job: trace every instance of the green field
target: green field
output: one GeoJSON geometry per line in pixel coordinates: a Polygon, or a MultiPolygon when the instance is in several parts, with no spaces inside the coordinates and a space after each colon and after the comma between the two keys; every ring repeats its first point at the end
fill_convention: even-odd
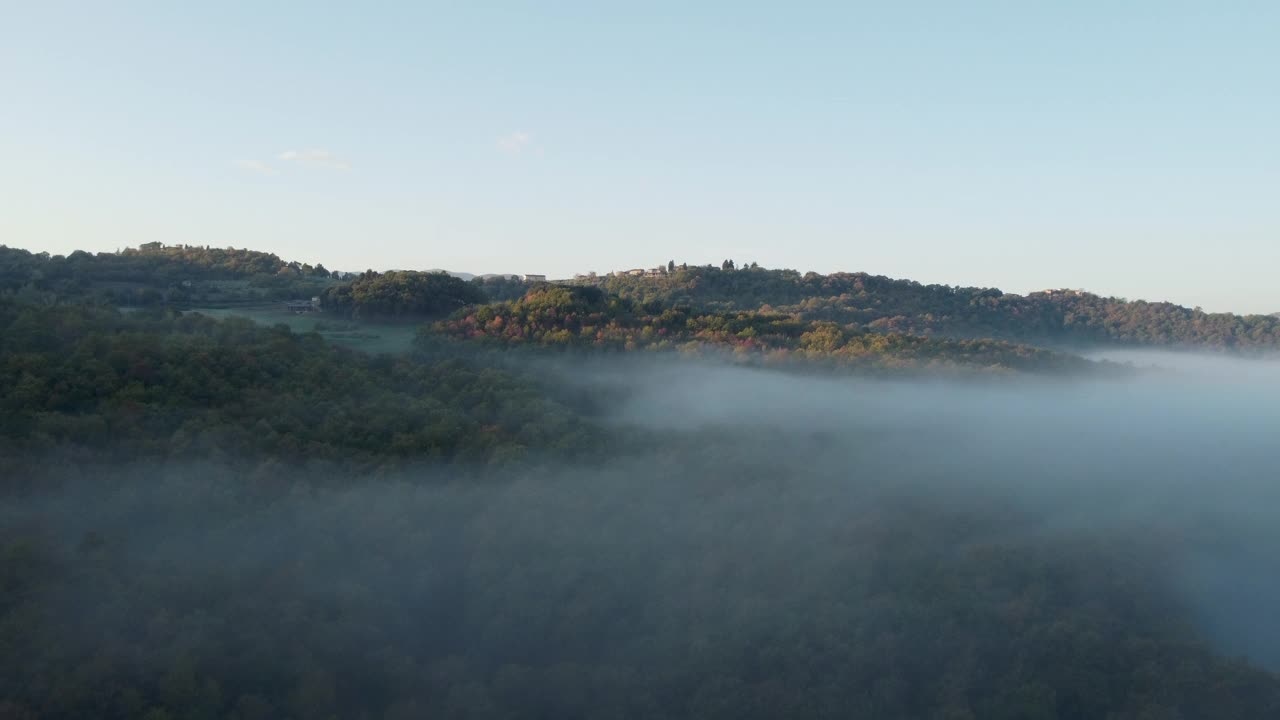
{"type": "Polygon", "coordinates": [[[410,350],[418,328],[418,324],[397,324],[364,322],[335,318],[322,313],[298,314],[290,312],[277,304],[231,308],[193,308],[188,312],[196,312],[213,318],[242,317],[264,325],[286,324],[294,333],[318,332],[329,342],[374,354],[397,354],[410,350]]]}

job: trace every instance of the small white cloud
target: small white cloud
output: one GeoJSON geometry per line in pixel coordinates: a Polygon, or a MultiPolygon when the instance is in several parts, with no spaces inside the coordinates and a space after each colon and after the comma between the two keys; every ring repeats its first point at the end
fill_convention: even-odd
{"type": "Polygon", "coordinates": [[[522,131],[516,131],[497,139],[497,147],[503,152],[514,155],[523,153],[528,147],[532,139],[531,135],[522,131]]]}
{"type": "Polygon", "coordinates": [[[236,161],[237,167],[247,171],[266,176],[272,176],[277,174],[277,170],[267,163],[259,160],[249,159],[243,159],[236,161]]]}
{"type": "Polygon", "coordinates": [[[303,167],[322,168],[341,170],[346,170],[350,168],[349,163],[337,157],[328,150],[320,149],[311,149],[309,150],[291,150],[280,153],[276,158],[281,161],[295,163],[303,167]]]}

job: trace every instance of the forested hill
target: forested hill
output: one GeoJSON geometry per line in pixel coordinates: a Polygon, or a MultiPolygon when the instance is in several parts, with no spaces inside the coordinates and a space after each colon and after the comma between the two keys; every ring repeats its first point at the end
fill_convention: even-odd
{"type": "Polygon", "coordinates": [[[792,270],[772,270],[751,266],[739,269],[726,262],[722,267],[664,266],[659,272],[637,277],[624,274],[576,279],[574,283],[594,286],[637,302],[720,310],[759,310],[792,314],[802,320],[828,320],[876,331],[969,338],[993,338],[1047,345],[1117,345],[1212,348],[1240,350],[1272,350],[1280,348],[1280,317],[1206,312],[1165,302],[1128,301],[1071,290],[1044,291],[1023,296],[988,288],[932,285],[864,273],[802,274],[792,270]]]}
{"type": "MultiPolygon", "coordinates": [[[[801,323],[832,322],[846,331],[962,339],[990,339],[1055,348],[1102,346],[1186,347],[1256,352],[1280,350],[1280,316],[1209,313],[1164,302],[1128,301],[1068,289],[1017,295],[990,288],[932,285],[858,272],[823,275],[737,266],[727,260],[721,267],[667,265],[643,275],[579,276],[571,285],[595,287],[633,303],[651,315],[682,307],[699,314],[748,312],[787,317],[801,323]]],[[[322,266],[284,260],[274,254],[245,250],[154,243],[113,253],[76,252],[64,257],[0,246],[0,295],[40,304],[91,301],[126,306],[200,307],[321,297],[327,311],[347,317],[431,320],[467,305],[518,301],[538,284],[510,278],[476,278],[468,282],[439,272],[371,272],[343,279],[322,266]]]]}
{"type": "Polygon", "coordinates": [[[273,254],[242,249],[152,243],[111,253],[74,252],[66,256],[36,253],[0,245],[0,295],[13,295],[37,304],[92,301],[128,306],[184,305],[313,296],[337,279],[324,266],[285,261],[273,254]]]}
{"type": "Polygon", "coordinates": [[[393,271],[384,273],[369,271],[349,282],[326,288],[320,296],[323,309],[343,316],[380,319],[427,318],[446,315],[464,306],[485,303],[488,299],[479,286],[442,272],[393,271]]]}
{"type": "MultiPolygon", "coordinates": [[[[963,368],[1059,372],[1099,366],[1081,358],[1003,341],[910,335],[745,300],[632,296],[637,289],[489,283],[517,300],[484,303],[475,286],[431,273],[371,273],[349,284],[260,253],[163,248],[112,256],[58,258],[2,253],[26,282],[0,298],[0,718],[106,719],[523,718],[1266,718],[1280,717],[1280,676],[1219,655],[1175,586],[1198,531],[1165,524],[1178,503],[1159,502],[1160,522],[1125,530],[1081,522],[1074,508],[1053,514],[1031,499],[1056,482],[1045,448],[1086,455],[1083,428],[1099,428],[1093,410],[1081,424],[1026,423],[1024,410],[1002,418],[951,383],[849,382],[706,364],[707,376],[685,363],[620,362],[607,352],[531,364],[520,354],[476,351],[525,346],[626,350],[699,348],[876,370],[963,368]],[[426,315],[475,302],[423,331],[417,353],[374,356],[329,345],[320,335],[162,307],[123,310],[106,305],[116,288],[187,287],[233,283],[238,293],[292,291],[309,282],[351,290],[351,314],[426,315]],[[692,383],[707,383],[710,400],[686,396],[692,383]],[[1047,435],[1010,432],[1024,423],[1047,435]]],[[[1088,383],[1028,383],[1074,392],[1088,383]]],[[[1061,468],[1072,487],[1088,477],[1061,468]]],[[[325,294],[340,312],[344,290],[325,294]]]]}
{"type": "Polygon", "coordinates": [[[67,458],[73,450],[113,459],[205,458],[254,466],[268,458],[290,463],[317,461],[359,466],[396,464],[406,459],[481,463],[510,461],[529,451],[554,451],[566,458],[597,440],[577,416],[530,384],[501,371],[452,358],[375,358],[329,346],[317,334],[295,334],[282,326],[267,328],[239,318],[216,321],[201,315],[158,311],[128,313],[87,305],[31,306],[0,299],[0,476],[13,483],[23,478],[4,463],[53,451],[67,458]]]}
{"type": "Polygon", "coordinates": [[[606,294],[598,288],[545,285],[532,289],[522,300],[469,308],[437,326],[453,338],[509,347],[529,346],[621,351],[662,350],[729,352],[745,358],[778,365],[800,360],[810,367],[827,365],[874,372],[931,371],[1011,371],[1041,373],[1085,373],[1105,367],[1076,356],[997,340],[934,338],[890,332],[877,332],[831,321],[798,319],[792,315],[762,310],[700,311],[652,300],[644,303],[606,294]]]}

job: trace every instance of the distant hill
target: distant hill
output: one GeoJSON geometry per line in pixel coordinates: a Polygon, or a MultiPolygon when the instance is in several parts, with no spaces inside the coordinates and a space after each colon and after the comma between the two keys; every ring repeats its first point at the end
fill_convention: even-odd
{"type": "Polygon", "coordinates": [[[321,306],[325,311],[349,317],[395,319],[427,318],[446,315],[464,306],[484,303],[489,298],[475,284],[443,272],[394,271],[379,273],[370,271],[348,282],[326,288],[320,296],[321,306]]]}
{"type": "Polygon", "coordinates": [[[1049,290],[1021,296],[992,288],[932,285],[858,272],[823,275],[754,267],[738,268],[727,266],[682,267],[650,276],[614,275],[575,279],[574,284],[595,286],[610,293],[645,304],[712,310],[757,310],[790,314],[805,321],[822,320],[874,331],[959,338],[990,338],[1055,347],[1106,346],[1116,345],[1209,348],[1258,351],[1280,349],[1280,316],[1209,313],[1164,302],[1131,301],[1074,290],[1049,290]]]}
{"type": "Polygon", "coordinates": [[[0,245],[0,293],[12,293],[45,304],[89,300],[125,306],[188,306],[313,297],[338,279],[322,265],[285,261],[274,254],[244,249],[150,243],[113,253],[74,252],[66,256],[36,253],[0,245]]]}
{"type": "Polygon", "coordinates": [[[819,320],[803,321],[784,313],[757,311],[700,311],[626,300],[593,287],[542,284],[534,286],[522,299],[467,309],[435,327],[457,339],[511,347],[539,347],[601,351],[678,350],[688,353],[731,353],[741,359],[778,365],[799,362],[810,368],[824,366],[874,372],[964,371],[1054,373],[1085,373],[1103,369],[1078,356],[996,340],[935,338],[872,331],[819,320]]]}
{"type": "Polygon", "coordinates": [[[456,278],[461,279],[465,281],[469,281],[475,278],[475,274],[463,272],[457,272],[439,268],[434,268],[424,271],[430,273],[444,273],[456,278]]]}
{"type": "Polygon", "coordinates": [[[478,279],[484,280],[496,278],[520,280],[523,276],[515,273],[488,273],[478,274],[466,272],[455,271],[439,268],[433,268],[423,271],[430,273],[444,273],[449,275],[466,281],[470,281],[478,279]]]}
{"type": "MultiPolygon", "coordinates": [[[[832,322],[843,331],[973,340],[990,339],[1061,349],[1102,346],[1181,347],[1255,352],[1280,350],[1280,314],[1246,316],[1205,312],[1165,302],[1132,301],[1075,290],[1048,290],[1019,296],[993,288],[925,284],[859,272],[822,274],[749,266],[738,268],[728,260],[720,266],[665,266],[641,275],[580,276],[567,284],[596,287],[653,315],[672,308],[700,313],[755,312],[788,316],[802,323],[832,322]]],[[[274,254],[238,249],[151,243],[116,253],[52,255],[0,246],[0,292],[36,303],[93,301],[125,306],[222,306],[320,296],[328,290],[332,299],[367,273],[333,273],[322,266],[284,260],[274,254]]],[[[421,275],[445,274],[479,292],[453,288],[446,293],[453,308],[471,302],[512,302],[537,286],[514,274],[437,271],[421,275]]],[[[440,312],[432,300],[430,315],[440,312]]]]}

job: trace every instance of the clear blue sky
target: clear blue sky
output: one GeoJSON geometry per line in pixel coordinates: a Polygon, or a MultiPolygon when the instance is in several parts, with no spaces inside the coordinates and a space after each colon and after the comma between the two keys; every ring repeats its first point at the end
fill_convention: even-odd
{"type": "Polygon", "coordinates": [[[257,248],[339,269],[440,267],[475,272],[530,272],[550,275],[676,262],[746,261],[817,271],[858,270],[947,284],[992,285],[1015,291],[1064,286],[1233,311],[1280,310],[1280,2],[609,2],[450,3],[80,2],[0,0],[0,243],[54,252],[106,250],[153,240],[257,248]]]}

